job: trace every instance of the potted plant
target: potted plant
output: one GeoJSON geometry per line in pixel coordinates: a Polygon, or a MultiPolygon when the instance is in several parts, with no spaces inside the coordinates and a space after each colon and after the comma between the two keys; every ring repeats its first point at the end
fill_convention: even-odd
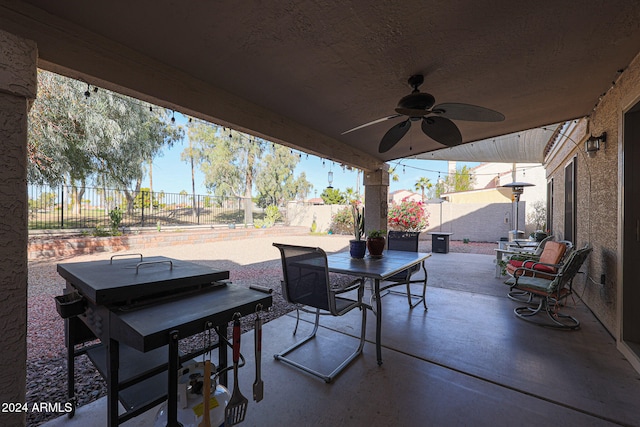
{"type": "Polygon", "coordinates": [[[367,238],[367,247],[369,251],[370,256],[375,257],[381,257],[383,253],[385,247],[386,241],[386,230],[373,230],[368,233],[367,238]]]}
{"type": "Polygon", "coordinates": [[[354,239],[350,240],[350,255],[354,258],[364,258],[366,251],[366,241],[362,240],[362,237],[364,233],[364,208],[357,202],[353,202],[352,205],[353,227],[354,239]]]}

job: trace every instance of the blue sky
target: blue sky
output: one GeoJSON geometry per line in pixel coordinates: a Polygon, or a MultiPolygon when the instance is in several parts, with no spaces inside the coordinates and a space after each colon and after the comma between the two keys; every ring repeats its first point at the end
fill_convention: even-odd
{"type": "MultiPolygon", "coordinates": [[[[153,183],[154,191],[164,191],[168,193],[178,193],[183,190],[191,193],[191,176],[190,165],[180,159],[182,151],[188,146],[186,135],[184,140],[164,150],[163,155],[156,158],[153,164],[153,183]]],[[[328,185],[328,172],[333,170],[333,187],[343,191],[350,187],[356,189],[358,178],[356,171],[343,170],[340,165],[329,160],[324,160],[313,155],[307,155],[303,153],[300,162],[295,171],[296,176],[304,171],[307,178],[314,186],[309,198],[319,196],[328,185]]],[[[423,176],[429,178],[432,183],[436,182],[439,174],[445,179],[447,171],[447,162],[431,160],[403,160],[390,162],[391,167],[395,166],[399,181],[390,183],[390,191],[395,191],[401,189],[413,189],[417,180],[423,176]]],[[[203,174],[196,169],[196,194],[206,194],[203,174]]],[[[176,119],[177,123],[184,126],[187,118],[176,113],[176,119]]],[[[147,176],[143,182],[143,187],[149,187],[149,177],[147,176]]],[[[476,163],[459,163],[458,167],[465,165],[472,166],[476,163]]],[[[360,183],[362,186],[362,174],[360,174],[360,183]]]]}

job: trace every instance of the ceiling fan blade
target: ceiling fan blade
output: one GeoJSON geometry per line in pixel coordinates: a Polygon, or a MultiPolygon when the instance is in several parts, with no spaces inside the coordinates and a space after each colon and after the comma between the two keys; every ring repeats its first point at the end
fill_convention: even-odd
{"type": "Polygon", "coordinates": [[[344,135],[363,128],[372,125],[388,120],[396,118],[402,116],[399,114],[395,114],[390,116],[389,116],[378,119],[364,124],[354,128],[346,131],[340,135],[344,135]]]}
{"type": "Polygon", "coordinates": [[[437,116],[432,116],[423,118],[421,127],[425,134],[437,142],[450,147],[458,145],[462,142],[462,137],[460,132],[456,125],[450,120],[446,118],[437,116]]]}
{"type": "Polygon", "coordinates": [[[443,103],[432,108],[432,112],[448,119],[469,121],[490,122],[495,122],[504,121],[505,117],[502,113],[486,108],[469,104],[453,103],[443,103]]]}
{"type": "Polygon", "coordinates": [[[396,125],[389,129],[383,137],[380,143],[379,148],[379,153],[383,153],[386,152],[395,146],[398,142],[409,130],[411,126],[410,119],[408,119],[396,125]]]}

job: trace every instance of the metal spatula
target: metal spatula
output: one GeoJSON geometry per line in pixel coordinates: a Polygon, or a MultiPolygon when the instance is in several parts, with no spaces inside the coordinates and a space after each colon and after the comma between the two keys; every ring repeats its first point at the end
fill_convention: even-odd
{"type": "Polygon", "coordinates": [[[233,392],[225,411],[225,426],[230,426],[235,425],[243,421],[247,412],[248,399],[242,395],[239,389],[238,372],[238,364],[240,356],[240,340],[241,332],[239,319],[235,319],[233,326],[233,356],[234,378],[234,385],[233,392]]]}
{"type": "Polygon", "coordinates": [[[255,355],[256,377],[255,381],[253,384],[253,397],[254,401],[258,402],[263,399],[263,394],[264,384],[261,378],[261,353],[262,331],[262,321],[256,311],[255,328],[254,326],[255,346],[255,355]]]}

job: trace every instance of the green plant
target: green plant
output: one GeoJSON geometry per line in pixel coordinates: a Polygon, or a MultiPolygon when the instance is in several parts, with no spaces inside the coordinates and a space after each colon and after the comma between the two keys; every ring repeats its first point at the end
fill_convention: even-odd
{"type": "Polygon", "coordinates": [[[353,233],[356,240],[361,240],[364,233],[364,207],[357,201],[351,203],[353,222],[353,233]]]}
{"type": "Polygon", "coordinates": [[[257,219],[253,222],[256,228],[268,228],[274,226],[276,221],[280,219],[281,215],[276,205],[270,205],[265,208],[265,216],[263,220],[257,219]]]}
{"type": "Polygon", "coordinates": [[[123,214],[122,210],[118,207],[115,207],[115,208],[109,211],[109,216],[111,223],[111,228],[115,230],[118,228],[123,218],[123,214]]]}
{"type": "Polygon", "coordinates": [[[386,231],[384,230],[372,230],[368,232],[367,237],[371,239],[379,238],[383,238],[386,237],[386,231]]]}
{"type": "Polygon", "coordinates": [[[120,236],[122,233],[116,229],[106,229],[103,227],[97,226],[93,231],[93,236],[98,237],[120,236]]]}
{"type": "Polygon", "coordinates": [[[330,228],[331,234],[336,234],[345,235],[353,233],[353,217],[351,209],[349,206],[340,209],[332,215],[330,228]]]}

